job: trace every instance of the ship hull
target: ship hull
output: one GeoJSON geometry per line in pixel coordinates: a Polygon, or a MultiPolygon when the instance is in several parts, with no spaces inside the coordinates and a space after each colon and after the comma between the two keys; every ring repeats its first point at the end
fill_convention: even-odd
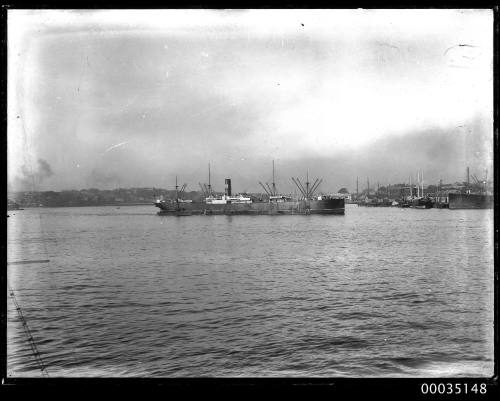
{"type": "Polygon", "coordinates": [[[422,199],[417,199],[413,201],[410,205],[410,207],[416,208],[419,209],[428,209],[433,208],[433,203],[430,199],[420,198],[422,199]]]}
{"type": "MultiPolygon", "coordinates": [[[[330,214],[343,215],[345,211],[344,199],[329,199],[325,200],[321,200],[273,202],[232,203],[224,204],[208,204],[204,202],[195,202],[182,204],[179,211],[195,215],[288,215],[299,214],[303,215],[314,214],[330,214]]],[[[179,210],[170,209],[162,204],[155,204],[160,208],[159,215],[178,215],[179,210]]]]}
{"type": "Polygon", "coordinates": [[[449,193],[449,209],[488,209],[493,208],[493,196],[484,194],[461,194],[449,193]]]}

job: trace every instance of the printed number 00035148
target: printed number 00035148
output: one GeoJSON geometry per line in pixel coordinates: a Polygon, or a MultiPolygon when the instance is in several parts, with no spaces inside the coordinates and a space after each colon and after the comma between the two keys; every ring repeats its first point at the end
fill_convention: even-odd
{"type": "Polygon", "coordinates": [[[467,394],[471,393],[478,394],[486,394],[487,390],[486,383],[476,383],[472,384],[462,383],[425,383],[421,384],[421,394],[467,394]]]}

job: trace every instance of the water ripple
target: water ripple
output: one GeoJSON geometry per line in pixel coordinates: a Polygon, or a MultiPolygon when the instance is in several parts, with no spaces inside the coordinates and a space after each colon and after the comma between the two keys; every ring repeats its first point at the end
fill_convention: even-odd
{"type": "MultiPolygon", "coordinates": [[[[8,223],[8,260],[49,259],[51,263],[8,268],[8,277],[51,377],[149,377],[246,377],[250,376],[387,377],[490,376],[493,368],[493,252],[491,211],[420,211],[385,208],[347,208],[345,216],[237,216],[192,216],[187,219],[157,217],[148,205],[122,208],[43,208],[19,211],[8,223]]],[[[9,298],[7,309],[8,376],[40,376],[14,304],[9,298]]]]}

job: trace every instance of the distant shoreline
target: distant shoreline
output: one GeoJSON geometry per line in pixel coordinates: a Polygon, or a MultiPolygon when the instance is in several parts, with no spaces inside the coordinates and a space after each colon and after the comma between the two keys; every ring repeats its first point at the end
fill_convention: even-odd
{"type": "Polygon", "coordinates": [[[30,209],[49,208],[53,208],[76,207],[100,207],[107,206],[111,207],[132,206],[145,206],[147,205],[154,206],[154,202],[149,202],[147,203],[127,203],[113,204],[81,205],[69,205],[47,206],[24,206],[23,205],[21,209],[11,209],[8,211],[21,210],[30,209]]]}

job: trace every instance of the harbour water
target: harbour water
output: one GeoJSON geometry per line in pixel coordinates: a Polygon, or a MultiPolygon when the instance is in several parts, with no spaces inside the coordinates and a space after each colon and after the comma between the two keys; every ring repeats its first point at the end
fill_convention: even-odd
{"type": "MultiPolygon", "coordinates": [[[[493,372],[493,210],[363,208],[347,204],[344,216],[205,216],[171,217],[157,216],[154,206],[42,208],[11,211],[8,220],[8,261],[50,260],[46,263],[8,265],[8,280],[24,315],[50,377],[283,377],[426,377],[491,376],[493,372]]],[[[9,296],[7,337],[8,345],[7,367],[9,377],[40,377],[40,373],[13,302],[9,296]]]]}

